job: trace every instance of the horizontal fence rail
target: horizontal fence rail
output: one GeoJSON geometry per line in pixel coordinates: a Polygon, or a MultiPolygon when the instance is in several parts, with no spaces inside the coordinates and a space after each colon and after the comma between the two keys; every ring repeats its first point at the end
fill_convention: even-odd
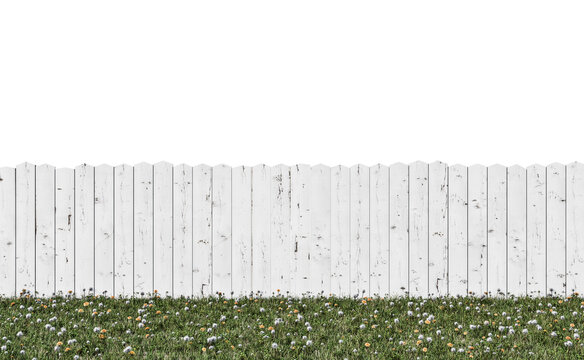
{"type": "Polygon", "coordinates": [[[286,165],[245,167],[172,165],[164,162],[158,164],[79,166],[72,170],[25,163],[13,168],[0,168],[0,296],[17,296],[28,291],[37,296],[98,294],[112,296],[208,296],[220,293],[228,297],[280,294],[294,296],[326,295],[349,296],[519,296],[570,295],[584,290],[584,165],[580,163],[505,167],[500,165],[448,166],[442,162],[365,166],[286,165]]]}

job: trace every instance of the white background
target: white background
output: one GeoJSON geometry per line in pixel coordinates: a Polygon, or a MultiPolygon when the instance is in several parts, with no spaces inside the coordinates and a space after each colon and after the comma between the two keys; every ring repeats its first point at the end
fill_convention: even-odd
{"type": "Polygon", "coordinates": [[[346,165],[440,160],[453,164],[521,164],[584,161],[584,29],[584,2],[580,1],[279,1],[115,1],[0,1],[0,166],[13,166],[24,161],[68,168],[85,162],[93,165],[167,161],[175,163],[247,165],[287,163],[346,165]]]}

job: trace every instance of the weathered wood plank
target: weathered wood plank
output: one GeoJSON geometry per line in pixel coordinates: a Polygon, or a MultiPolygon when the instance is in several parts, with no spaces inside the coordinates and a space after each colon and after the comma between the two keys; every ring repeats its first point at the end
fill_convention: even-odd
{"type": "Polygon", "coordinates": [[[429,193],[429,218],[428,222],[429,230],[429,257],[428,261],[429,293],[432,296],[444,296],[448,294],[448,238],[449,190],[448,168],[445,163],[439,162],[429,163],[429,177],[428,181],[429,193]]]}
{"type": "Polygon", "coordinates": [[[506,296],[507,292],[507,207],[507,168],[500,165],[494,165],[488,167],[488,275],[488,291],[491,296],[506,296]]]}
{"type": "Polygon", "coordinates": [[[95,287],[94,278],[95,243],[94,234],[94,167],[85,164],[75,168],[75,275],[75,295],[80,296],[90,294],[94,294],[95,287]]]}
{"type": "Polygon", "coordinates": [[[390,166],[390,272],[390,296],[403,296],[409,294],[409,210],[408,206],[409,202],[409,169],[407,165],[399,163],[390,166]]]}
{"type": "Polygon", "coordinates": [[[252,179],[252,170],[250,167],[240,166],[232,169],[232,204],[233,208],[232,215],[233,256],[232,261],[233,270],[232,277],[232,290],[236,297],[249,295],[252,291],[252,238],[251,205],[252,189],[251,185],[252,179]]]}
{"type": "Polygon", "coordinates": [[[148,296],[148,294],[152,294],[154,289],[153,284],[153,220],[153,165],[142,163],[134,166],[134,293],[138,296],[148,296]]]}
{"type": "Polygon", "coordinates": [[[449,265],[449,295],[456,296],[464,296],[468,294],[468,241],[468,167],[460,165],[454,165],[449,168],[449,253],[448,257],[449,265]]]}
{"type": "Polygon", "coordinates": [[[370,167],[370,216],[371,220],[370,227],[370,270],[371,292],[373,296],[389,296],[389,168],[380,164],[370,167]]]}
{"type": "Polygon", "coordinates": [[[409,268],[409,279],[410,295],[415,296],[427,296],[429,292],[428,273],[428,242],[429,238],[428,227],[428,164],[421,162],[415,162],[409,166],[410,171],[409,212],[410,245],[409,268]]]}
{"type": "Polygon", "coordinates": [[[213,279],[212,284],[214,293],[218,292],[227,297],[231,297],[231,248],[232,244],[231,229],[231,168],[224,165],[220,165],[213,168],[213,209],[212,213],[213,224],[212,229],[213,233],[212,248],[213,279]]]}
{"type": "Polygon", "coordinates": [[[0,296],[9,297],[17,295],[16,284],[16,177],[14,168],[2,167],[0,170],[0,296]]]}
{"type": "Polygon", "coordinates": [[[55,239],[55,267],[56,293],[66,295],[73,292],[75,285],[74,281],[75,267],[75,253],[74,255],[75,243],[75,175],[73,169],[57,169],[55,184],[56,188],[55,199],[55,224],[56,228],[55,239]]]}
{"type": "Polygon", "coordinates": [[[331,183],[331,174],[330,167],[319,165],[311,168],[310,183],[310,221],[311,225],[310,240],[310,275],[311,293],[317,295],[329,296],[331,289],[331,191],[330,187],[331,183]]]}
{"type": "Polygon", "coordinates": [[[584,290],[584,164],[575,162],[567,165],[567,188],[566,192],[567,220],[567,277],[567,294],[572,296],[575,292],[581,294],[584,290]]]}
{"type": "Polygon", "coordinates": [[[351,228],[350,257],[350,267],[351,285],[350,292],[351,296],[370,296],[369,262],[370,258],[370,242],[369,229],[370,231],[369,204],[370,195],[369,188],[369,168],[363,165],[356,165],[350,168],[351,182],[351,195],[350,199],[351,205],[350,224],[351,228]]]}
{"type": "Polygon", "coordinates": [[[172,230],[173,238],[172,243],[168,245],[167,250],[171,259],[161,262],[165,265],[172,264],[171,268],[173,288],[172,293],[174,297],[193,297],[193,184],[193,171],[192,167],[184,164],[174,167],[173,172],[173,190],[172,188],[173,206],[172,230]]]}
{"type": "Polygon", "coordinates": [[[566,166],[555,163],[547,166],[547,272],[547,293],[562,296],[566,296],[566,211],[566,166]]]}
{"type": "Polygon", "coordinates": [[[110,296],[114,294],[114,250],[115,246],[114,239],[114,169],[110,166],[106,165],[102,165],[95,168],[95,206],[95,265],[95,293],[101,295],[110,296]]]}
{"type": "MultiPolygon", "coordinates": [[[[173,296],[173,287],[176,287],[176,282],[173,283],[173,272],[174,268],[173,261],[173,234],[176,235],[173,231],[173,222],[181,222],[185,220],[184,215],[179,213],[173,205],[181,206],[175,202],[181,200],[172,197],[181,191],[173,191],[173,187],[176,183],[175,176],[183,180],[181,170],[174,169],[171,164],[164,162],[160,162],[153,166],[153,249],[153,288],[160,297],[173,296]]],[[[192,275],[192,268],[190,265],[187,271],[188,275],[181,274],[180,276],[190,279],[192,275]]],[[[184,280],[179,287],[181,287],[179,292],[183,295],[184,285],[184,280]]],[[[192,281],[188,280],[188,288],[192,287],[192,281]]],[[[192,214],[190,214],[190,220],[192,223],[192,214]]],[[[188,296],[192,295],[191,291],[188,296]]]]}
{"type": "Polygon", "coordinates": [[[480,296],[488,293],[487,285],[487,263],[488,219],[487,176],[488,170],[485,166],[479,165],[473,165],[468,168],[468,197],[469,201],[468,206],[468,290],[471,295],[480,296]]]}
{"type": "Polygon", "coordinates": [[[290,200],[290,167],[283,165],[278,165],[271,168],[270,187],[270,259],[271,257],[270,268],[271,277],[270,284],[270,294],[275,295],[280,292],[285,294],[286,292],[291,290],[290,285],[290,271],[292,244],[290,237],[290,221],[291,217],[290,200]]]}
{"type": "Polygon", "coordinates": [[[518,166],[513,166],[508,169],[508,207],[507,211],[508,231],[508,240],[507,249],[508,257],[507,262],[508,272],[507,287],[509,294],[517,296],[525,296],[527,293],[527,262],[526,221],[527,198],[526,179],[526,169],[518,166]]]}
{"type": "Polygon", "coordinates": [[[252,172],[252,253],[252,287],[254,294],[258,294],[261,296],[269,296],[271,287],[271,277],[270,273],[271,269],[270,258],[270,190],[271,168],[264,165],[258,165],[253,167],[252,172]]]}
{"type": "Polygon", "coordinates": [[[193,236],[194,240],[193,247],[193,289],[195,297],[212,296],[212,210],[212,168],[206,165],[199,165],[193,168],[193,236]]]}
{"type": "MultiPolygon", "coordinates": [[[[350,177],[349,168],[342,166],[335,166],[331,171],[331,291],[338,296],[350,296],[350,273],[349,266],[350,244],[350,177]]],[[[292,202],[293,206],[296,203],[292,202]]]]}
{"type": "Polygon", "coordinates": [[[35,278],[36,290],[39,296],[44,297],[51,297],[55,292],[55,167],[48,165],[41,165],[36,167],[36,203],[35,207],[36,217],[36,228],[35,232],[36,252],[36,273],[35,278]]]}
{"type": "Polygon", "coordinates": [[[527,168],[527,177],[526,181],[527,191],[527,222],[526,226],[527,244],[526,243],[527,252],[526,256],[527,262],[527,294],[530,296],[543,296],[547,293],[546,288],[546,213],[547,209],[546,180],[546,168],[539,165],[532,165],[527,168]]]}
{"type": "Polygon", "coordinates": [[[114,256],[114,288],[115,296],[128,297],[134,295],[134,186],[134,168],[128,165],[115,166],[114,184],[115,188],[114,193],[114,206],[115,210],[114,219],[114,243],[115,247],[114,256]]]}

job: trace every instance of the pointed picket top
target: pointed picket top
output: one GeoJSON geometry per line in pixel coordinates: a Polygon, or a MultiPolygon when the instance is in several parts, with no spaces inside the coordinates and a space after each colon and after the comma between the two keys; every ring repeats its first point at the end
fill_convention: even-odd
{"type": "Polygon", "coordinates": [[[92,170],[94,167],[85,163],[80,165],[79,165],[74,168],[76,173],[83,174],[87,173],[87,172],[92,170]]]}
{"type": "Polygon", "coordinates": [[[486,167],[485,165],[479,164],[473,164],[469,166],[469,169],[485,169],[486,167]]]}
{"type": "Polygon", "coordinates": [[[358,174],[364,173],[365,172],[369,170],[369,169],[370,168],[363,164],[356,164],[350,167],[351,171],[355,171],[358,174]]]}
{"type": "Polygon", "coordinates": [[[469,168],[465,165],[463,165],[459,163],[455,163],[455,164],[449,166],[450,169],[454,169],[459,170],[465,169],[469,168]]]}
{"type": "Polygon", "coordinates": [[[194,165],[193,169],[197,169],[195,170],[202,172],[209,171],[213,168],[210,165],[206,164],[199,164],[195,166],[194,165]]]}
{"type": "Polygon", "coordinates": [[[311,167],[313,168],[311,169],[320,171],[322,172],[327,170],[325,169],[330,169],[330,166],[325,165],[321,163],[318,164],[311,167]]]}
{"type": "Polygon", "coordinates": [[[378,170],[385,169],[383,168],[387,169],[389,167],[385,165],[380,163],[378,163],[370,167],[378,170]]]}
{"type": "Polygon", "coordinates": [[[140,162],[133,167],[136,169],[145,169],[152,168],[153,166],[152,164],[144,162],[140,162]]]}
{"type": "Polygon", "coordinates": [[[428,163],[418,160],[413,162],[412,162],[408,165],[411,167],[421,167],[428,166],[428,163]]]}
{"type": "Polygon", "coordinates": [[[336,165],[330,168],[333,169],[338,170],[347,169],[347,170],[350,168],[344,165],[342,165],[338,164],[340,165],[336,165]]]}
{"type": "Polygon", "coordinates": [[[96,171],[100,171],[113,170],[113,167],[111,165],[105,164],[101,164],[99,165],[94,167],[94,168],[96,171]]]}
{"type": "Polygon", "coordinates": [[[228,165],[223,163],[219,163],[221,164],[218,164],[212,167],[215,169],[218,168],[227,168],[231,169],[231,166],[228,165]]]}
{"type": "Polygon", "coordinates": [[[572,162],[567,165],[567,169],[574,175],[571,176],[575,176],[576,173],[584,171],[584,164],[579,162],[572,162]]]}
{"type": "Polygon", "coordinates": [[[550,176],[556,176],[561,175],[565,172],[566,166],[562,164],[555,162],[550,164],[547,167],[547,175],[550,176]]]}
{"type": "Polygon", "coordinates": [[[126,163],[121,163],[123,164],[116,165],[115,168],[118,169],[122,169],[130,168],[134,167],[126,163]]]}

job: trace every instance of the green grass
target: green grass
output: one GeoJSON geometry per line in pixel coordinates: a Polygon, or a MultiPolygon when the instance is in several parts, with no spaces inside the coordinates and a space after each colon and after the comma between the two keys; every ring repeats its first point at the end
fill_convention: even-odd
{"type": "Polygon", "coordinates": [[[516,358],[559,359],[584,357],[584,347],[577,333],[584,325],[582,298],[526,298],[504,299],[482,298],[394,299],[290,298],[278,296],[270,298],[244,298],[227,300],[219,297],[200,299],[168,299],[156,298],[114,299],[102,297],[36,299],[31,297],[0,298],[0,358],[43,359],[102,358],[106,359],[131,358],[181,358],[269,359],[276,358],[304,359],[431,358],[516,358]]]}

